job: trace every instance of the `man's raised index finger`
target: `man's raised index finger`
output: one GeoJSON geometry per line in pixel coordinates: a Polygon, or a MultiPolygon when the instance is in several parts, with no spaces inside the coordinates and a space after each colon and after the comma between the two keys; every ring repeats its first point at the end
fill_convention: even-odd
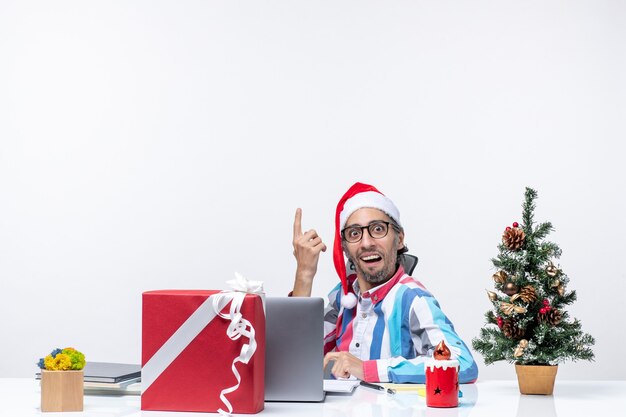
{"type": "Polygon", "coordinates": [[[301,220],[302,214],[302,210],[301,208],[297,208],[295,215],[294,225],[293,228],[294,238],[298,237],[302,235],[301,220]]]}

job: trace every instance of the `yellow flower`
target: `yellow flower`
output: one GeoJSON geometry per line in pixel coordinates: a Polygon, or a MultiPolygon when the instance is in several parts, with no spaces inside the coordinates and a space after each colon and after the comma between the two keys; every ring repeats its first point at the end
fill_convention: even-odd
{"type": "Polygon", "coordinates": [[[44,363],[46,371],[47,370],[52,370],[54,365],[54,360],[55,360],[51,355],[47,355],[44,359],[44,363]]]}
{"type": "Polygon", "coordinates": [[[71,359],[68,355],[63,353],[59,353],[52,360],[53,361],[51,370],[67,370],[71,369],[72,363],[71,359]]]}

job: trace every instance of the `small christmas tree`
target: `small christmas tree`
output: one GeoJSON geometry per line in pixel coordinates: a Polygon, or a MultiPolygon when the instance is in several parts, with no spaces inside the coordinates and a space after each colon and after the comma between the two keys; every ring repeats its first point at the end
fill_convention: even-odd
{"type": "Polygon", "coordinates": [[[488,326],[482,328],[479,337],[472,339],[474,349],[482,354],[487,365],[497,361],[504,360],[522,365],[554,365],[567,360],[593,360],[594,355],[590,347],[594,344],[594,337],[581,331],[581,323],[576,319],[571,320],[564,307],[576,301],[576,292],[566,290],[569,278],[555,262],[562,254],[557,244],[543,240],[553,229],[551,223],[547,222],[536,225],[533,220],[537,191],[526,187],[523,209],[523,224],[514,223],[504,231],[497,258],[491,260],[497,270],[493,276],[496,292],[487,291],[494,308],[485,314],[488,326]]]}

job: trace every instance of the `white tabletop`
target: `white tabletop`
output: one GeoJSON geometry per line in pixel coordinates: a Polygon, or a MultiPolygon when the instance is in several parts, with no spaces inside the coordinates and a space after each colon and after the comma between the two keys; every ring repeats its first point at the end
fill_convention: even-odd
{"type": "MultiPolygon", "coordinates": [[[[400,393],[393,396],[359,386],[352,395],[328,395],[323,403],[267,403],[259,416],[338,417],[415,417],[419,416],[440,417],[459,417],[471,415],[478,417],[505,417],[509,416],[526,417],[583,416],[622,415],[626,397],[626,381],[561,381],[557,379],[553,396],[538,396],[520,395],[515,381],[481,381],[475,384],[461,386],[463,397],[458,408],[438,409],[426,407],[424,398],[416,394],[400,393]]],[[[85,395],[84,412],[60,413],[43,413],[50,416],[86,417],[198,417],[204,413],[149,412],[140,410],[140,396],[101,396],[85,395]]],[[[40,392],[38,380],[24,378],[0,378],[0,417],[27,417],[40,415],[40,392]]]]}

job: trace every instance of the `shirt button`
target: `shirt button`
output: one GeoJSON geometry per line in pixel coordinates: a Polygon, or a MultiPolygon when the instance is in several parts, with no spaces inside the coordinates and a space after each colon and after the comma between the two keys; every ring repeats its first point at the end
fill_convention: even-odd
{"type": "Polygon", "coordinates": [[[378,296],[376,295],[375,294],[373,298],[375,302],[376,301],[378,300],[378,296]]]}
{"type": "Polygon", "coordinates": [[[367,314],[366,313],[362,313],[361,316],[362,318],[366,318],[367,316],[367,314]]]}
{"type": "Polygon", "coordinates": [[[361,346],[359,345],[361,344],[357,343],[355,345],[357,348],[361,346]]]}

